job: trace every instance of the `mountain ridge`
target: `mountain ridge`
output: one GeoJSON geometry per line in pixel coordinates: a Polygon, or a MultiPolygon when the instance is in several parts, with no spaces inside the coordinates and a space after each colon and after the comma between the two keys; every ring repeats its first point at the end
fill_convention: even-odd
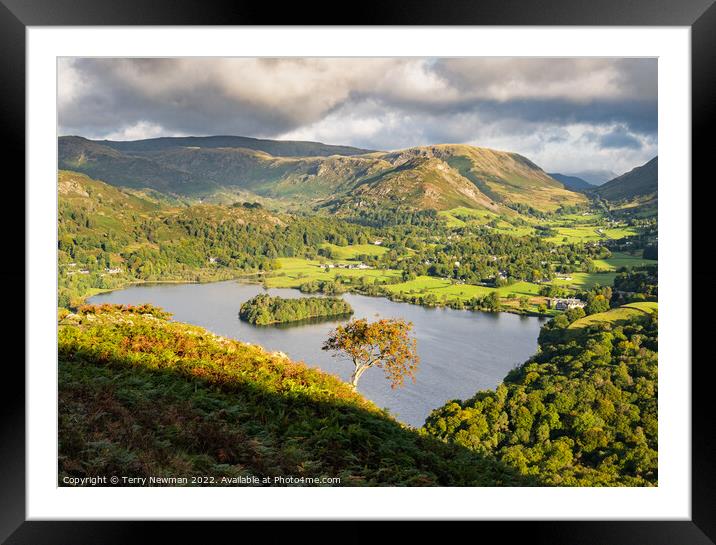
{"type": "Polygon", "coordinates": [[[95,141],[77,137],[60,137],[58,144],[58,168],[81,172],[112,184],[138,189],[148,188],[178,195],[204,197],[229,188],[251,192],[257,195],[319,206],[351,207],[360,202],[377,204],[386,199],[396,204],[417,209],[434,208],[439,210],[462,206],[496,211],[500,208],[522,206],[549,212],[562,206],[587,203],[585,197],[568,189],[527,158],[515,153],[458,144],[442,144],[385,152],[318,144],[315,153],[348,149],[352,154],[277,156],[264,150],[241,147],[221,147],[225,143],[263,142],[262,147],[269,149],[282,143],[278,141],[261,141],[244,137],[192,137],[128,142],[95,141]],[[184,146],[188,143],[200,144],[209,142],[207,146],[184,146]]]}
{"type": "Polygon", "coordinates": [[[658,156],[653,158],[645,164],[638,166],[627,172],[607,182],[595,190],[597,195],[609,201],[619,201],[633,199],[639,197],[647,197],[656,196],[658,189],[658,156]]]}

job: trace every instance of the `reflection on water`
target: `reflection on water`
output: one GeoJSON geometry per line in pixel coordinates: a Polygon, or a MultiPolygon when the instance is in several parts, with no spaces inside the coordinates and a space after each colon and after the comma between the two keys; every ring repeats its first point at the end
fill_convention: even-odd
{"type": "MultiPolygon", "coordinates": [[[[494,388],[513,367],[522,363],[536,351],[541,319],[504,313],[488,313],[424,307],[353,294],[344,294],[343,298],[353,306],[355,318],[401,318],[413,322],[420,360],[415,384],[408,381],[403,388],[392,390],[380,369],[371,369],[363,375],[358,388],[364,395],[409,425],[420,426],[430,411],[453,399],[467,399],[481,389],[494,388]]],[[[346,359],[334,357],[320,348],[335,324],[347,321],[350,317],[310,320],[298,323],[269,326],[254,326],[239,320],[238,311],[243,302],[265,290],[261,286],[230,281],[205,284],[160,284],[136,286],[90,298],[89,303],[154,304],[172,312],[175,320],[202,326],[218,334],[260,345],[271,351],[281,351],[295,359],[337,375],[346,380],[350,377],[352,364],[346,359]]],[[[270,289],[268,293],[285,297],[305,297],[296,289],[270,289]]]]}
{"type": "Polygon", "coordinates": [[[325,323],[333,323],[346,321],[351,318],[352,314],[350,313],[345,313],[345,314],[330,316],[323,316],[307,318],[289,322],[281,322],[273,324],[264,325],[256,324],[247,324],[260,329],[262,328],[287,329],[309,325],[325,323]]]}

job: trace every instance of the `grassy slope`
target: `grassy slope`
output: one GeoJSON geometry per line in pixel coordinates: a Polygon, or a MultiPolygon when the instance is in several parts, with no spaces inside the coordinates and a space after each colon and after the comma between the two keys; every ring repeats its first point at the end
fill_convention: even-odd
{"type": "Polygon", "coordinates": [[[388,249],[380,245],[368,244],[360,244],[343,246],[339,246],[334,244],[327,243],[321,246],[325,248],[329,248],[336,259],[345,260],[357,259],[360,255],[380,256],[388,251],[388,249]]]}
{"type": "Polygon", "coordinates": [[[640,251],[638,255],[631,255],[627,253],[614,252],[610,258],[602,260],[595,260],[594,263],[597,268],[601,270],[614,271],[622,267],[633,267],[651,265],[657,265],[657,260],[645,259],[640,255],[644,252],[640,251]]]}
{"type": "Polygon", "coordinates": [[[610,201],[621,201],[628,200],[649,195],[656,195],[658,186],[658,158],[655,158],[644,164],[600,186],[596,191],[599,196],[610,201]]]}
{"type": "Polygon", "coordinates": [[[254,346],[220,337],[200,328],[167,321],[154,308],[126,309],[87,307],[79,313],[61,318],[59,328],[59,477],[105,474],[132,476],[212,476],[216,478],[250,476],[340,477],[342,485],[521,485],[535,482],[518,478],[511,469],[460,447],[446,444],[404,426],[351,389],[338,378],[254,346]]]}
{"type": "Polygon", "coordinates": [[[525,204],[541,210],[553,210],[562,205],[586,203],[586,199],[583,195],[565,189],[563,185],[552,178],[536,165],[524,157],[517,154],[489,149],[462,145],[440,145],[431,147],[435,154],[448,162],[492,200],[497,202],[525,204]]]}
{"type": "Polygon", "coordinates": [[[579,329],[595,325],[599,323],[608,323],[614,325],[618,325],[626,322],[633,318],[637,318],[641,316],[646,316],[658,311],[658,303],[654,302],[640,302],[636,303],[632,303],[608,310],[608,311],[587,316],[576,321],[569,325],[568,329],[579,329]]]}

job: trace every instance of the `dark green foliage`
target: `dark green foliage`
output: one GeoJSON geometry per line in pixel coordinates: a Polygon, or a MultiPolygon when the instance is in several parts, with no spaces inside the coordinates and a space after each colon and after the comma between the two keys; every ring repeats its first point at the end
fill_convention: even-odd
{"type": "MultiPolygon", "coordinates": [[[[479,391],[473,398],[463,402],[453,401],[434,411],[427,419],[425,429],[435,436],[485,454],[495,455],[506,464],[516,467],[525,475],[537,476],[547,484],[586,486],[614,485],[647,486],[657,485],[657,410],[658,400],[657,363],[657,321],[655,316],[648,320],[632,320],[625,325],[611,329],[607,323],[569,335],[565,333],[540,338],[540,350],[536,356],[511,373],[495,391],[479,391]]],[[[554,319],[569,322],[564,314],[554,319]]]]}
{"type": "Polygon", "coordinates": [[[350,212],[346,213],[346,220],[366,226],[377,227],[385,227],[401,225],[406,225],[424,227],[436,227],[440,224],[444,224],[444,219],[439,217],[436,210],[432,209],[423,210],[405,209],[398,207],[375,207],[368,209],[360,209],[356,212],[350,212]]]}
{"type": "Polygon", "coordinates": [[[632,270],[621,272],[614,278],[614,292],[612,296],[612,301],[615,305],[641,301],[658,301],[658,268],[654,266],[637,267],[632,270]]]}
{"type": "Polygon", "coordinates": [[[645,246],[643,253],[643,259],[649,259],[658,260],[658,244],[655,243],[645,246]]]}
{"type": "Polygon", "coordinates": [[[292,322],[320,317],[348,316],[353,313],[352,307],[343,299],[332,297],[307,297],[287,299],[280,297],[273,297],[266,294],[260,294],[243,303],[240,308],[239,317],[243,320],[256,325],[265,325],[292,322]]]}
{"type": "Polygon", "coordinates": [[[300,285],[299,290],[304,293],[321,293],[327,295],[338,295],[345,292],[347,288],[340,282],[336,282],[328,280],[320,280],[318,281],[310,281],[300,285]]]}

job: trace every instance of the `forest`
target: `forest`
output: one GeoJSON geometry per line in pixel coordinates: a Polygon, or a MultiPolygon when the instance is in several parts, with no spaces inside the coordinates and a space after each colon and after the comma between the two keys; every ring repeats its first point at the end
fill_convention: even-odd
{"type": "Polygon", "coordinates": [[[657,365],[658,321],[655,313],[649,317],[637,317],[615,328],[606,323],[579,330],[550,325],[559,331],[558,335],[540,339],[538,354],[512,373],[493,391],[481,391],[467,401],[453,401],[434,411],[427,419],[425,427],[428,433],[486,455],[493,455],[506,464],[519,469],[521,474],[533,476],[550,485],[593,486],[652,486],[658,483],[657,365]]]}

